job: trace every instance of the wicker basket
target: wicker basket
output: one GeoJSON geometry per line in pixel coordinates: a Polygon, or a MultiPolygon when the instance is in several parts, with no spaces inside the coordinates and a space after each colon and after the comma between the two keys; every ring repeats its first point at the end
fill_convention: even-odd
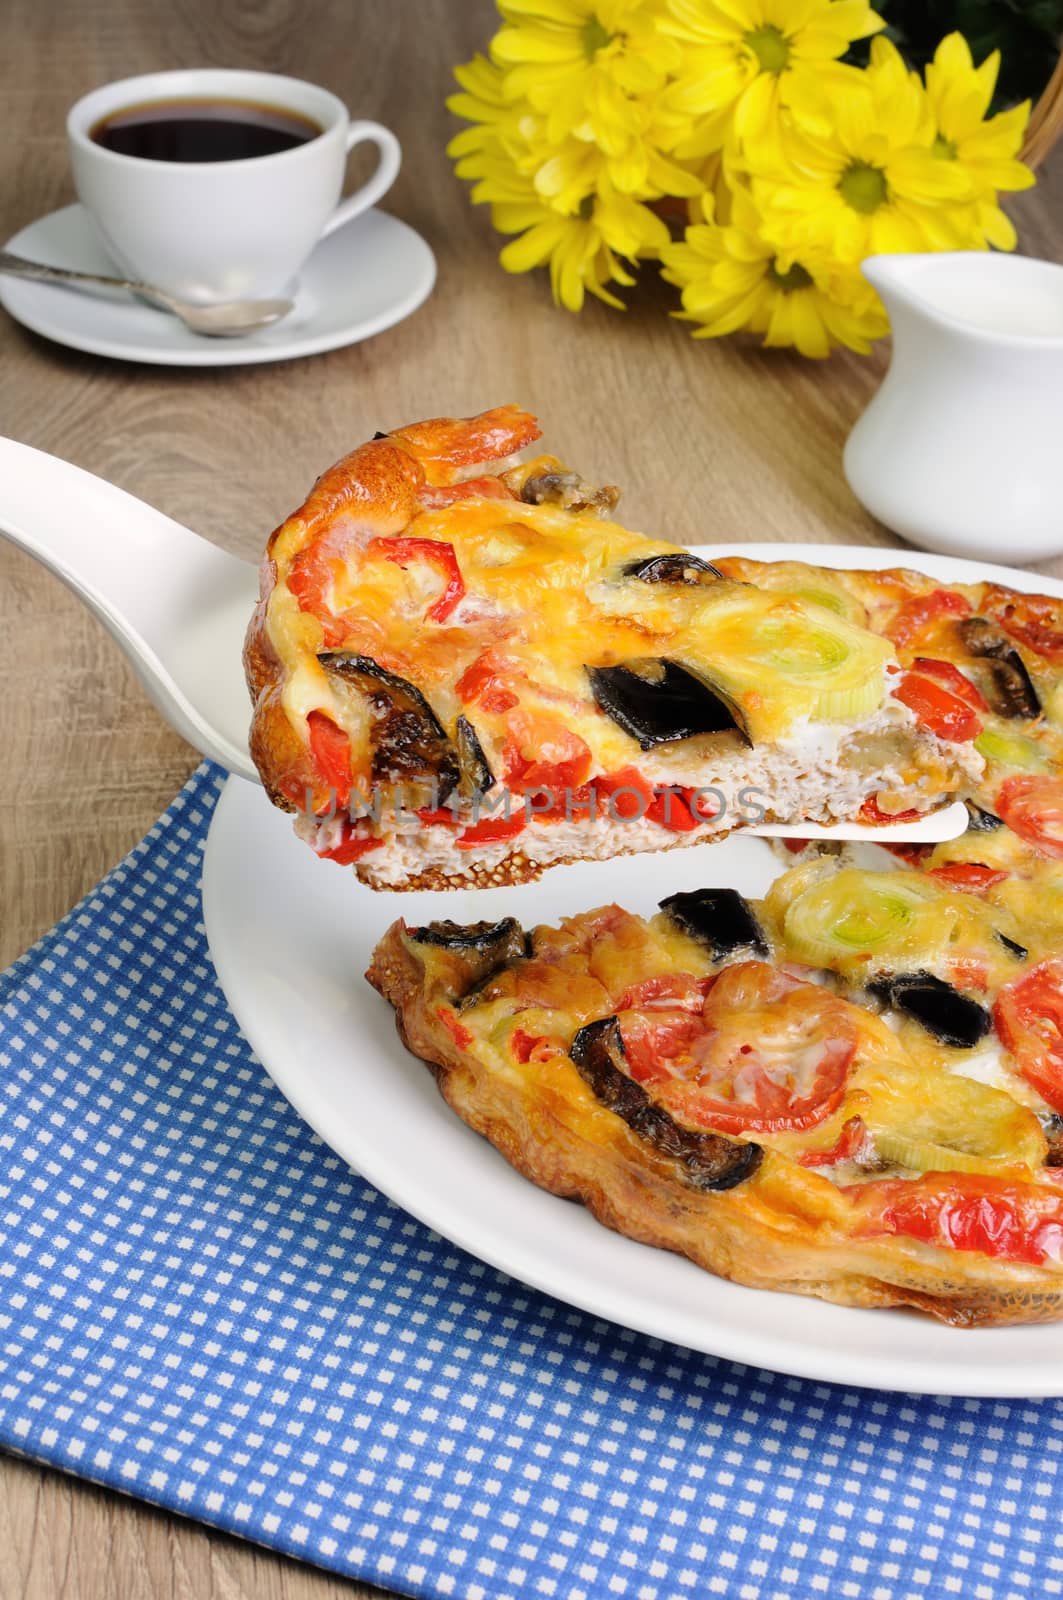
{"type": "Polygon", "coordinates": [[[1041,163],[1063,131],[1063,54],[1061,54],[1051,78],[1041,97],[1034,107],[1028,126],[1025,145],[1021,153],[1023,160],[1032,167],[1036,167],[1041,163]]]}

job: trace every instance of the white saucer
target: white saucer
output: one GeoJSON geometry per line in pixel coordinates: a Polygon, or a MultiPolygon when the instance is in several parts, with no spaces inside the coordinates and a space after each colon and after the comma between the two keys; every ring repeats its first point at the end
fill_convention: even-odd
{"type": "MultiPolygon", "coordinates": [[[[321,242],[302,271],[293,312],[280,323],[238,339],[215,339],[194,335],[175,318],[120,292],[101,290],[89,293],[0,276],[0,302],[11,316],[39,334],[76,349],[105,356],[155,364],[190,366],[230,366],[278,361],[315,354],[367,339],[406,318],[427,298],[435,282],[436,264],[430,247],[410,226],[373,208],[321,242]]],[[[7,242],[11,252],[52,265],[105,273],[117,272],[84,208],[76,203],[37,220],[7,242]]]]}

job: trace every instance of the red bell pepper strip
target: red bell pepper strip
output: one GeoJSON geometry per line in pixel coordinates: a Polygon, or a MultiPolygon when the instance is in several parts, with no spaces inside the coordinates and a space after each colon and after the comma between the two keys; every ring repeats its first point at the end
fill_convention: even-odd
{"type": "Polygon", "coordinates": [[[449,617],[466,593],[466,587],[460,572],[453,546],[445,542],[422,538],[399,537],[373,539],[368,548],[369,557],[380,556],[405,568],[413,561],[425,561],[436,567],[442,574],[445,586],[441,595],[426,612],[426,618],[441,623],[449,617]]]}

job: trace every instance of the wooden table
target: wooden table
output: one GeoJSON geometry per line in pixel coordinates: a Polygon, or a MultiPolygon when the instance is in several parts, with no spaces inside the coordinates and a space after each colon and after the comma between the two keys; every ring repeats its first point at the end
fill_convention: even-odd
{"type": "MultiPolygon", "coordinates": [[[[673,293],[648,276],[624,316],[591,303],[578,319],[553,308],[543,276],[508,278],[495,263],[499,242],[452,173],[443,148],[454,125],[443,106],[451,67],[486,42],[495,19],[489,0],[270,0],[269,5],[217,0],[6,0],[0,70],[0,239],[73,198],[62,131],[67,105],[95,85],[141,71],[196,65],[229,65],[281,71],[326,84],[357,113],[390,123],[404,144],[405,169],[385,205],[429,239],[440,261],[437,291],[409,322],[365,344],[291,364],[203,371],[135,366],[81,355],[44,341],[0,316],[0,432],[71,460],[135,493],[218,542],[250,557],[323,467],[379,427],[516,400],[536,410],[571,462],[593,478],[625,484],[624,520],[678,541],[771,539],[898,543],[856,505],[840,473],[841,442],[882,374],[885,351],[868,360],[843,354],[822,365],[732,342],[696,343],[667,314],[673,293]]],[[[144,833],[199,760],[158,717],[106,633],[60,585],[21,554],[0,542],[0,667],[5,709],[4,761],[0,765],[0,964],[5,964],[70,908],[144,833]]],[[[145,1600],[171,1596],[306,1600],[371,1592],[79,1482],[8,1458],[0,1467],[0,1600],[145,1600]]],[[[1026,252],[1058,259],[1063,256],[1063,150],[1014,210],[1026,252]]]]}

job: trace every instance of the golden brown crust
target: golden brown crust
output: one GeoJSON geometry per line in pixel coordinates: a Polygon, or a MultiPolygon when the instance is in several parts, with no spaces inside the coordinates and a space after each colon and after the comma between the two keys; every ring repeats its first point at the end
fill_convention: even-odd
{"type": "Polygon", "coordinates": [[[267,612],[278,574],[278,556],[288,555],[344,516],[357,519],[360,513],[371,517],[379,533],[400,532],[418,510],[417,492],[426,477],[416,460],[390,439],[360,445],[319,477],[303,505],[271,533],[261,571],[260,596],[245,637],[244,666],[253,706],[249,743],[251,755],[273,804],[290,811],[302,804],[305,793],[320,785],[310,766],[306,745],[282,706],[285,669],[270,640],[267,612]]]}
{"type": "Polygon", "coordinates": [[[314,792],[316,781],[308,763],[306,749],[296,733],[281,704],[281,684],[273,680],[258,696],[249,737],[249,749],[271,803],[289,812],[305,807],[305,795],[314,792]]]}
{"type": "Polygon", "coordinates": [[[359,879],[372,887],[386,887],[389,892],[440,891],[458,889],[482,889],[513,886],[535,881],[542,876],[544,867],[521,854],[514,854],[492,867],[487,867],[471,859],[466,870],[460,875],[453,874],[440,867],[433,867],[418,874],[405,877],[400,882],[380,884],[371,875],[371,863],[365,862],[355,864],[359,879]]]}
{"type": "Polygon", "coordinates": [[[424,482],[424,474],[415,460],[391,439],[361,444],[320,475],[303,505],[272,533],[267,545],[267,555],[273,557],[288,552],[278,548],[297,540],[301,544],[342,516],[357,520],[360,512],[368,515],[379,532],[402,530],[418,509],[418,489],[424,482]]]}
{"type": "Polygon", "coordinates": [[[282,810],[295,810],[293,798],[281,785],[282,776],[300,773],[307,784],[312,781],[303,746],[281,705],[280,696],[283,679],[283,667],[269,637],[266,615],[268,599],[276,580],[276,564],[267,556],[262,562],[260,572],[260,598],[251,618],[244,641],[243,666],[254,709],[249,735],[249,749],[271,802],[282,810]]]}
{"type": "Polygon", "coordinates": [[[248,746],[271,801],[288,811],[302,806],[307,789],[320,789],[320,778],[312,772],[306,742],[283,707],[282,698],[287,672],[270,638],[268,614],[270,600],[278,583],[278,570],[321,535],[344,522],[384,537],[401,533],[420,509],[427,486],[448,486],[460,478],[468,463],[504,456],[539,436],[535,419],[509,405],[470,420],[432,419],[360,445],[319,476],[303,504],[270,534],[261,570],[260,596],[245,637],[244,666],[253,708],[248,746]]]}
{"type": "Polygon", "coordinates": [[[468,1126],[488,1139],[520,1174],[553,1194],[582,1201],[601,1223],[637,1241],[682,1254],[704,1269],[744,1285],[810,1295],[849,1307],[913,1307],[956,1327],[984,1327],[1055,1320],[1063,1316],[1063,1277],[1050,1269],[992,1260],[975,1252],[951,1252],[898,1237],[859,1238],[852,1230],[846,1197],[816,1175],[769,1151],[751,1179],[724,1193],[690,1188],[677,1168],[597,1101],[567,1056],[504,1066],[490,1062],[472,1045],[462,1049],[439,1019],[439,1002],[400,922],[392,926],[376,949],[366,978],[394,1006],[399,1033],[408,1048],[429,1065],[446,1100],[468,1126]]]}
{"type": "Polygon", "coordinates": [[[276,580],[276,564],[267,558],[262,565],[261,598],[252,614],[244,641],[243,664],[253,708],[249,737],[249,751],[271,802],[282,809],[294,810],[293,802],[280,785],[293,764],[305,767],[304,748],[282,706],[280,698],[283,684],[283,668],[269,637],[266,614],[268,599],[276,580]]]}

